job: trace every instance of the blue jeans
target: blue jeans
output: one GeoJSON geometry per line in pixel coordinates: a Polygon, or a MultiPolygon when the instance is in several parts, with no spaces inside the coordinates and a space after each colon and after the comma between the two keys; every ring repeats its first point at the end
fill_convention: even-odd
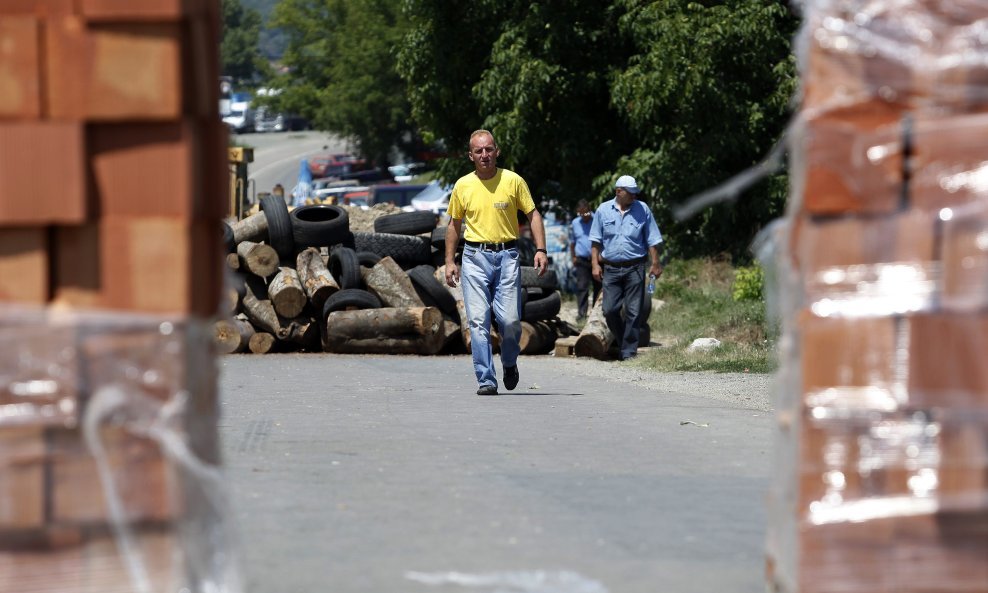
{"type": "Polygon", "coordinates": [[[521,287],[519,253],[516,248],[495,252],[468,246],[463,251],[461,277],[465,307],[469,325],[473,363],[479,386],[498,386],[494,365],[490,333],[492,312],[502,339],[500,353],[502,365],[508,367],[516,366],[520,349],[519,342],[521,334],[521,287]]]}
{"type": "Polygon", "coordinates": [[[620,350],[620,356],[622,360],[636,355],[639,343],[640,319],[645,289],[644,284],[646,263],[627,267],[620,267],[604,264],[603,269],[603,313],[608,326],[620,350]],[[625,314],[622,319],[622,306],[625,314]]]}

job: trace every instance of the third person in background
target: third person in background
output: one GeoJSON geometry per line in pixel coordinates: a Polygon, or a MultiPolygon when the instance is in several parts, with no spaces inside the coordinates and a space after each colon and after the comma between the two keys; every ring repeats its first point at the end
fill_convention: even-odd
{"type": "Polygon", "coordinates": [[[615,198],[601,204],[593,218],[590,234],[592,275],[603,283],[603,312],[608,326],[619,348],[619,359],[625,360],[636,356],[639,343],[639,323],[644,299],[646,272],[657,278],[662,274],[658,246],[663,240],[650,208],[636,199],[640,190],[635,179],[627,175],[621,175],[615,185],[615,198]]]}
{"type": "Polygon", "coordinates": [[[576,284],[575,288],[578,301],[577,320],[586,319],[589,307],[595,305],[600,294],[602,285],[599,279],[593,277],[591,265],[591,242],[590,238],[593,216],[587,200],[581,199],[577,205],[577,216],[572,220],[570,228],[570,251],[576,284]],[[591,283],[593,288],[592,304],[590,303],[589,290],[591,283]]]}

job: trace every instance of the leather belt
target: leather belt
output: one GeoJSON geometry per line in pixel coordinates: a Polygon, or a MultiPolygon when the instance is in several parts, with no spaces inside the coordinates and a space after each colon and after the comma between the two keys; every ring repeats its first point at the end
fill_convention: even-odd
{"type": "Polygon", "coordinates": [[[647,260],[644,256],[636,259],[618,262],[602,260],[600,261],[605,265],[617,267],[632,267],[643,263],[647,260]]]}
{"type": "Polygon", "coordinates": [[[496,243],[486,243],[470,241],[465,241],[466,245],[486,251],[490,251],[497,252],[517,247],[517,239],[504,242],[496,243]]]}

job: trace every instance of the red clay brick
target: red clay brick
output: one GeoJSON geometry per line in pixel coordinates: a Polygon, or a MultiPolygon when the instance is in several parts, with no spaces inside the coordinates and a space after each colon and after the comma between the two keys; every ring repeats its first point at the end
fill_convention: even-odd
{"type": "Polygon", "coordinates": [[[23,228],[0,228],[0,302],[7,301],[44,305],[50,297],[49,271],[49,230],[43,227],[27,227],[23,228]]]}
{"type": "Polygon", "coordinates": [[[96,124],[89,127],[89,142],[95,191],[95,201],[102,216],[167,216],[191,219],[219,221],[225,214],[226,206],[225,196],[217,195],[214,185],[216,170],[226,173],[227,165],[216,153],[220,124],[184,120],[179,122],[154,124],[96,124]]]}
{"type": "Polygon", "coordinates": [[[38,20],[31,16],[11,16],[0,18],[0,117],[11,118],[38,119],[41,115],[41,90],[40,85],[41,67],[39,54],[40,32],[38,20]]]}
{"type": "Polygon", "coordinates": [[[102,308],[135,312],[211,316],[218,312],[219,294],[222,281],[221,237],[217,222],[191,222],[176,218],[154,217],[115,217],[80,226],[56,228],[54,246],[54,303],[83,308],[102,308]]]}
{"type": "Polygon", "coordinates": [[[74,224],[84,222],[88,213],[86,193],[84,127],[80,122],[0,122],[0,225],[74,224]]]}
{"type": "Polygon", "coordinates": [[[50,21],[46,36],[47,50],[48,112],[51,117],[84,120],[175,119],[183,115],[183,94],[186,90],[182,70],[181,27],[176,23],[118,24],[87,27],[83,19],[69,17],[50,21]]]}

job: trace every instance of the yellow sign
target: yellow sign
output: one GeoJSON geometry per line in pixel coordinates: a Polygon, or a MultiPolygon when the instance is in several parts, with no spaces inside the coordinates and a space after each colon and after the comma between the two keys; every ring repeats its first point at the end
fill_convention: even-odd
{"type": "Polygon", "coordinates": [[[229,153],[229,161],[239,163],[246,162],[248,163],[253,162],[253,148],[239,147],[231,147],[228,149],[229,153]]]}

